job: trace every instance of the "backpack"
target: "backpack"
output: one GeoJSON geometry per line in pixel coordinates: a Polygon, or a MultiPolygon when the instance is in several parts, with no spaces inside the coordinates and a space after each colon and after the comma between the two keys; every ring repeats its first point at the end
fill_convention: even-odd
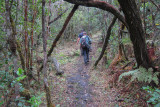
{"type": "Polygon", "coordinates": [[[86,35],[84,38],[83,36],[81,42],[81,46],[84,50],[84,48],[88,48],[89,50],[89,47],[87,43],[87,42],[86,38],[87,39],[86,35]]]}

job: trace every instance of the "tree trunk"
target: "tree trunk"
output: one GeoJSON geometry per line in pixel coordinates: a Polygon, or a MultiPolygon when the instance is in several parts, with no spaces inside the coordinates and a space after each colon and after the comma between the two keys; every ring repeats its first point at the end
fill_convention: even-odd
{"type": "Polygon", "coordinates": [[[25,62],[24,55],[23,55],[21,46],[18,40],[17,39],[16,45],[17,43],[17,51],[18,51],[21,63],[22,69],[25,70],[25,62]]]}
{"type": "MultiPolygon", "coordinates": [[[[56,46],[56,44],[62,35],[68,24],[73,15],[78,8],[78,5],[74,5],[73,9],[72,10],[66,19],[64,24],[61,30],[54,40],[50,49],[47,55],[47,57],[51,56],[51,54],[53,51],[53,50],[56,46]]],[[[42,70],[43,66],[41,66],[39,70],[39,72],[42,70]]]]}
{"type": "MultiPolygon", "coordinates": [[[[11,6],[12,8],[13,1],[11,1],[11,4],[9,0],[5,0],[6,15],[6,27],[7,31],[6,29],[7,33],[9,46],[10,46],[10,50],[12,54],[13,62],[14,68],[13,73],[15,77],[19,77],[18,76],[16,72],[18,69],[18,63],[16,51],[16,29],[15,24],[11,16],[11,6]]],[[[15,87],[15,89],[14,89],[16,97],[15,95],[15,99],[19,94],[20,89],[19,88],[18,84],[16,82],[15,87]]]]}
{"type": "Polygon", "coordinates": [[[47,37],[45,29],[45,0],[42,0],[42,31],[43,45],[43,53],[44,57],[43,64],[43,69],[44,81],[43,79],[44,83],[44,88],[46,92],[47,107],[53,107],[53,105],[51,101],[51,96],[49,87],[47,77],[47,37]]]}
{"type": "Polygon", "coordinates": [[[68,16],[61,30],[57,36],[56,37],[52,44],[52,46],[49,51],[47,55],[49,57],[51,54],[53,50],[53,49],[56,45],[56,44],[60,38],[67,26],[75,11],[77,10],[78,6],[79,5],[74,5],[73,9],[72,10],[68,16]]]}
{"type": "Polygon", "coordinates": [[[6,15],[6,30],[8,38],[8,41],[7,41],[9,45],[10,50],[12,54],[12,55],[16,56],[16,50],[15,35],[15,29],[13,28],[14,24],[13,26],[14,23],[12,23],[13,21],[11,17],[11,6],[9,0],[5,0],[6,15]]]}
{"type": "Polygon", "coordinates": [[[32,61],[33,57],[32,59],[33,55],[33,36],[34,26],[34,22],[36,15],[36,0],[35,0],[35,4],[34,1],[34,0],[32,1],[32,5],[34,5],[33,16],[31,28],[31,51],[30,64],[30,69],[32,69],[32,61]]]}
{"type": "Polygon", "coordinates": [[[145,13],[146,9],[145,5],[146,6],[145,4],[145,0],[144,0],[143,7],[143,18],[144,30],[144,35],[146,35],[146,20],[145,22],[146,15],[146,11],[145,13]]]}
{"type": "Polygon", "coordinates": [[[126,22],[128,24],[130,35],[131,40],[133,44],[134,52],[138,67],[141,66],[145,67],[146,68],[152,67],[152,64],[150,60],[149,59],[146,46],[144,34],[144,30],[142,26],[142,23],[139,12],[136,5],[135,0],[118,0],[118,2],[119,2],[123,12],[125,16],[126,22]]]}
{"type": "Polygon", "coordinates": [[[122,54],[125,58],[125,60],[128,60],[127,56],[126,55],[126,54],[123,43],[122,42],[123,32],[122,31],[124,30],[125,26],[122,24],[121,24],[119,32],[119,37],[118,35],[119,39],[119,44],[123,53],[122,54]]]}
{"type": "Polygon", "coordinates": [[[24,17],[24,22],[25,36],[25,49],[26,63],[26,69],[28,74],[29,66],[29,62],[28,58],[29,60],[28,55],[28,37],[27,24],[27,19],[28,21],[27,14],[28,7],[27,3],[28,5],[28,0],[25,0],[24,6],[25,4],[24,14],[25,12],[24,17]]]}

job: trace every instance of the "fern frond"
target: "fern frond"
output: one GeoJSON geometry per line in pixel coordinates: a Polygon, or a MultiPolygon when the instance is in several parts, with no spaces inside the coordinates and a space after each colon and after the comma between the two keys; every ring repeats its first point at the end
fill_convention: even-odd
{"type": "Polygon", "coordinates": [[[123,73],[119,76],[119,80],[117,81],[119,81],[124,77],[128,76],[132,76],[135,72],[138,72],[138,69],[135,70],[134,70],[127,72],[123,73]]]}
{"type": "Polygon", "coordinates": [[[157,77],[159,74],[159,72],[153,73],[153,69],[151,68],[148,69],[148,70],[142,67],[141,67],[138,69],[123,73],[119,76],[119,80],[117,81],[119,81],[123,78],[129,76],[131,76],[131,78],[130,82],[132,82],[136,80],[141,81],[139,82],[144,82],[151,83],[149,82],[154,81],[158,86],[159,80],[158,82],[158,77],[157,77]]]}

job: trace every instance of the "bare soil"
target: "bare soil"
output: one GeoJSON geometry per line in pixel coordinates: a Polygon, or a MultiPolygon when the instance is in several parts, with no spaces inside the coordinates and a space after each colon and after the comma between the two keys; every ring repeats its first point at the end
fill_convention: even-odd
{"type": "MultiPolygon", "coordinates": [[[[137,92],[139,92],[139,88],[138,87],[133,89],[126,87],[125,84],[117,83],[115,83],[114,78],[115,78],[113,74],[117,71],[116,70],[106,69],[105,68],[101,66],[102,61],[97,68],[93,68],[93,64],[98,56],[100,52],[98,52],[99,44],[98,46],[98,41],[99,41],[97,36],[93,36],[92,41],[93,39],[92,46],[92,52],[90,52],[90,61],[88,65],[86,66],[84,65],[83,56],[80,56],[79,45],[76,45],[76,42],[69,42],[62,46],[62,45],[58,46],[55,53],[60,56],[60,53],[63,53],[62,57],[66,57],[68,59],[64,59],[66,63],[61,64],[61,68],[64,72],[64,76],[57,76],[55,75],[55,71],[52,71],[49,76],[50,76],[50,83],[53,102],[54,103],[56,107],[140,107],[145,106],[145,102],[144,99],[141,99],[140,96],[144,96],[140,93],[137,92]]],[[[60,57],[56,58],[62,60],[63,58],[60,57]]]]}

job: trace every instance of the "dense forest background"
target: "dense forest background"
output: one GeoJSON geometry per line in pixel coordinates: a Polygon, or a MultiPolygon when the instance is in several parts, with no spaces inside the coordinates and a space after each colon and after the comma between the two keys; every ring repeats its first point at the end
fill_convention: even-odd
{"type": "Polygon", "coordinates": [[[160,51],[160,0],[103,0],[99,1],[89,0],[9,0],[1,0],[0,3],[0,71],[0,106],[5,107],[25,107],[29,106],[36,107],[42,106],[53,107],[76,107],[77,105],[86,107],[95,106],[103,106],[107,107],[111,106],[129,106],[148,107],[152,106],[159,107],[160,105],[160,51]],[[78,36],[83,29],[92,38],[92,52],[90,52],[90,64],[86,67],[83,62],[83,56],[80,56],[80,52],[79,45],[76,44],[78,36]],[[93,100],[83,100],[81,103],[80,98],[72,97],[78,94],[72,93],[70,84],[72,75],[82,75],[75,72],[88,72],[83,76],[90,76],[85,78],[75,77],[74,84],[73,86],[84,80],[87,85],[83,88],[73,88],[77,93],[86,90],[92,90],[92,92],[88,91],[87,92],[91,98],[87,96],[87,98],[93,100]],[[83,70],[79,70],[79,68],[83,68],[83,70]]]}

